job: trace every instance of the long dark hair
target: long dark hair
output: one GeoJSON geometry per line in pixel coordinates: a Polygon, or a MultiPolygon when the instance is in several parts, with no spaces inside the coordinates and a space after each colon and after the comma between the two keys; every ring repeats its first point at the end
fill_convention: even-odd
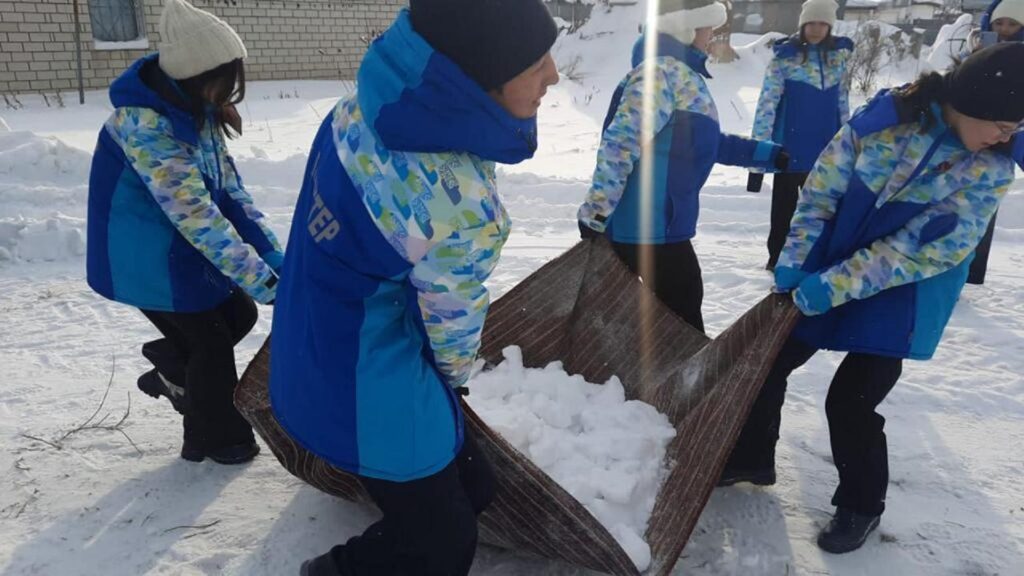
{"type": "Polygon", "coordinates": [[[242,60],[236,59],[201,74],[175,82],[164,74],[158,72],[155,65],[143,70],[143,80],[163,98],[177,107],[187,111],[195,118],[197,129],[201,130],[207,121],[206,104],[212,104],[214,108],[213,116],[214,128],[226,137],[232,138],[241,134],[241,119],[234,106],[244,100],[246,89],[244,66],[242,60]]]}
{"type": "Polygon", "coordinates": [[[932,104],[945,105],[947,98],[947,86],[945,78],[941,73],[931,72],[922,75],[917,80],[910,84],[893,90],[893,94],[897,100],[901,117],[911,118],[922,121],[924,131],[933,127],[938,121],[932,108],[932,104]]]}
{"type": "Polygon", "coordinates": [[[205,105],[208,101],[214,105],[214,116],[215,128],[227,137],[232,138],[242,133],[237,111],[233,107],[244,99],[246,90],[244,66],[241,59],[236,59],[199,75],[179,81],[179,86],[188,98],[188,104],[200,127],[205,123],[205,105]]]}
{"type": "MultiPolygon", "coordinates": [[[[836,40],[833,34],[832,26],[829,26],[829,31],[825,38],[817,44],[824,62],[827,66],[832,64],[829,59],[830,54],[836,49],[836,40]]],[[[810,42],[806,39],[805,31],[806,23],[800,29],[798,37],[800,51],[802,55],[802,62],[807,63],[809,56],[810,42]]]]}

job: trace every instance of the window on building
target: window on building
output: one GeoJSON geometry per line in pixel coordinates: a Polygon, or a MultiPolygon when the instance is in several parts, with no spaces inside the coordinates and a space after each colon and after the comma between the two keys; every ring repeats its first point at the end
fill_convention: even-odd
{"type": "Polygon", "coordinates": [[[88,0],[89,13],[92,32],[96,47],[102,49],[147,48],[147,44],[144,19],[143,0],[88,0]]]}

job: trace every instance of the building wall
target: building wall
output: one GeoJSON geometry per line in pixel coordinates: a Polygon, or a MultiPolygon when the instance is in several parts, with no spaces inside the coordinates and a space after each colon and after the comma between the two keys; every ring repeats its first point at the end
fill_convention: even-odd
{"type": "Polygon", "coordinates": [[[850,21],[869,21],[873,20],[894,25],[909,23],[912,19],[912,14],[909,6],[888,6],[872,9],[848,8],[845,16],[845,20],[850,21]]]}
{"type": "Polygon", "coordinates": [[[797,31],[802,0],[733,0],[733,22],[732,31],[759,34],[774,31],[789,34],[797,31]]]}
{"type": "MultiPolygon", "coordinates": [[[[196,6],[216,14],[232,25],[245,41],[249,54],[245,67],[248,79],[352,79],[368,43],[390,24],[399,8],[408,3],[403,0],[192,0],[196,6]]],[[[72,0],[0,0],[0,94],[77,90],[76,53],[72,0]]],[[[156,49],[158,38],[157,25],[164,0],[142,0],[148,49],[99,50],[94,45],[87,0],[79,0],[83,78],[85,89],[102,89],[136,58],[156,49]]]]}

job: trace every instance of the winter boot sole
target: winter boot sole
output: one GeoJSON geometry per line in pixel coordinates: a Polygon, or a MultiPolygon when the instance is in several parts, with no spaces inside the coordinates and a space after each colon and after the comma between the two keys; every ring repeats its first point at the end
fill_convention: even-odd
{"type": "Polygon", "coordinates": [[[161,397],[167,398],[178,413],[184,415],[187,408],[186,404],[187,400],[184,388],[176,385],[168,380],[157,370],[153,369],[139,377],[137,381],[138,388],[144,393],[151,397],[158,399],[161,397]]]}
{"type": "Polygon", "coordinates": [[[833,554],[843,554],[851,552],[861,548],[866,541],[870,534],[876,530],[880,521],[880,517],[875,517],[859,539],[854,541],[844,542],[834,542],[828,538],[823,534],[819,536],[817,543],[820,549],[833,554]]]}
{"type": "Polygon", "coordinates": [[[201,449],[193,447],[187,445],[182,448],[180,455],[182,459],[192,462],[203,462],[207,457],[219,464],[226,465],[237,465],[247,463],[253,460],[259,454],[260,450],[258,443],[231,446],[209,453],[201,449]]]}

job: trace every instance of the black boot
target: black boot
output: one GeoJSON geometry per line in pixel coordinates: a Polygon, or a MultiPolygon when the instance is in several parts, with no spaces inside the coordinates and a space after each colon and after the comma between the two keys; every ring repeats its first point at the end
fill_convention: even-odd
{"type": "Polygon", "coordinates": [[[819,535],[817,543],[821,549],[834,554],[840,554],[850,552],[859,548],[863,545],[870,533],[876,529],[879,524],[880,516],[871,516],[859,514],[849,509],[839,507],[832,519],[819,535]]]}
{"type": "Polygon", "coordinates": [[[194,462],[201,462],[208,457],[215,462],[224,465],[234,465],[246,463],[254,459],[260,451],[259,445],[254,442],[244,442],[210,450],[204,449],[194,443],[186,441],[183,446],[181,453],[181,458],[194,462]]]}
{"type": "Polygon", "coordinates": [[[768,486],[776,484],[776,473],[774,467],[758,469],[735,469],[726,467],[723,471],[719,481],[716,485],[718,487],[726,487],[743,482],[748,482],[760,486],[768,486]]]}
{"type": "Polygon", "coordinates": [[[300,576],[339,576],[343,573],[334,558],[333,551],[303,562],[300,569],[300,576]]]}
{"type": "Polygon", "coordinates": [[[170,401],[174,409],[180,414],[185,414],[187,407],[187,396],[184,388],[175,384],[154,368],[140,376],[137,381],[137,385],[140,390],[146,394],[154,398],[165,397],[170,401]]]}

